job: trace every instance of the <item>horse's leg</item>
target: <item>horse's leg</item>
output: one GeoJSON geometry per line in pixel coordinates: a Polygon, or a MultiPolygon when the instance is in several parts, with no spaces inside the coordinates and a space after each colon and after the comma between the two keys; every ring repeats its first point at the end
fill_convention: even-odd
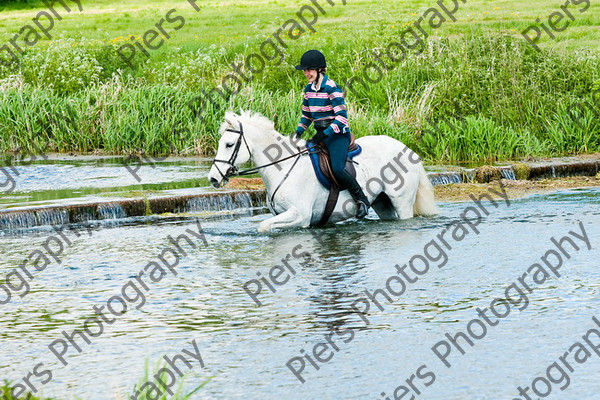
{"type": "Polygon", "coordinates": [[[268,232],[274,229],[281,229],[298,227],[307,228],[310,224],[310,215],[302,215],[296,207],[291,207],[290,209],[278,215],[268,219],[260,223],[258,230],[260,233],[268,232]]]}
{"type": "Polygon", "coordinates": [[[413,208],[414,200],[414,195],[412,196],[408,195],[405,191],[402,196],[391,197],[390,195],[390,199],[399,218],[400,219],[408,219],[414,217],[414,206],[413,208]]]}
{"type": "Polygon", "coordinates": [[[414,217],[414,204],[417,191],[417,182],[407,176],[406,175],[404,183],[401,188],[394,188],[393,185],[386,185],[385,192],[388,196],[390,201],[394,208],[399,219],[408,219],[414,217]]]}
{"type": "Polygon", "coordinates": [[[395,208],[388,195],[384,192],[382,192],[370,203],[373,209],[377,214],[381,220],[394,220],[398,219],[398,215],[395,211],[395,208]]]}

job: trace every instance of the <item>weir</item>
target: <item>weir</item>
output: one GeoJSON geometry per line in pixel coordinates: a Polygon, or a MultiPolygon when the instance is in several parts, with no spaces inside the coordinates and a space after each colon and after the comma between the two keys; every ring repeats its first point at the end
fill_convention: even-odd
{"type": "Polygon", "coordinates": [[[530,164],[530,172],[529,179],[539,179],[574,176],[595,176],[600,170],[600,160],[590,160],[588,161],[556,163],[535,163],[530,164]]]}
{"type": "Polygon", "coordinates": [[[458,172],[448,172],[446,173],[439,173],[429,174],[429,179],[433,186],[439,185],[454,184],[463,183],[464,181],[462,173],[458,172]]]}
{"type": "Polygon", "coordinates": [[[149,198],[139,198],[77,204],[16,208],[0,211],[0,231],[8,231],[43,226],[73,224],[94,221],[105,221],[116,220],[133,217],[139,217],[169,213],[204,212],[216,212],[259,207],[265,207],[264,190],[246,190],[202,194],[165,196],[149,198]]]}
{"type": "MultiPolygon", "coordinates": [[[[16,230],[45,226],[58,226],[96,221],[117,221],[129,218],[166,214],[197,213],[202,212],[213,213],[266,207],[265,193],[263,189],[204,192],[199,193],[165,194],[148,197],[103,200],[90,202],[83,200],[75,204],[63,204],[9,208],[0,211],[0,234],[16,230]]],[[[522,163],[512,166],[484,166],[477,168],[459,168],[452,171],[429,173],[429,178],[433,186],[471,182],[481,179],[488,181],[501,178],[511,180],[522,179],[538,179],[575,176],[595,176],[600,170],[600,160],[595,159],[585,160],[566,159],[533,163],[522,163]]]]}

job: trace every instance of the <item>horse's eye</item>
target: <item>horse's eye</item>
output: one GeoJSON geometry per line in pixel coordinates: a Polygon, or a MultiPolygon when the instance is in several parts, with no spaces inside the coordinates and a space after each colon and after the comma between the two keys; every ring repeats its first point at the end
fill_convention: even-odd
{"type": "Polygon", "coordinates": [[[226,148],[230,148],[234,146],[234,144],[232,143],[228,143],[227,145],[226,143],[226,148]]]}

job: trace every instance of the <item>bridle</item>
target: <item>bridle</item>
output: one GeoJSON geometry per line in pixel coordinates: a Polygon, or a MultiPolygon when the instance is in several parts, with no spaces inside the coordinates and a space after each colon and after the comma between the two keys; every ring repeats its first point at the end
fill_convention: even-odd
{"type": "Polygon", "coordinates": [[[271,166],[295,157],[296,159],[275,189],[268,200],[273,211],[275,212],[274,199],[275,195],[282,185],[284,183],[299,160],[301,156],[306,154],[316,146],[308,146],[302,150],[298,150],[298,152],[291,155],[267,164],[241,171],[234,165],[243,141],[250,156],[252,154],[245,137],[242,123],[239,121],[239,130],[229,128],[224,131],[238,133],[239,136],[232,154],[228,160],[221,160],[216,158],[213,160],[213,164],[221,175],[226,180],[232,176],[241,176],[253,174],[266,167],[271,166]],[[229,167],[225,173],[222,172],[217,163],[229,164],[229,167]]]}
{"type": "Polygon", "coordinates": [[[224,131],[238,133],[239,135],[233,152],[228,160],[220,160],[216,158],[213,160],[213,164],[224,179],[227,179],[232,176],[241,176],[253,174],[263,168],[274,165],[292,158],[307,154],[314,146],[308,147],[291,155],[264,165],[240,171],[234,164],[240,149],[243,141],[250,156],[251,152],[245,137],[242,123],[239,121],[239,130],[229,128],[224,131]],[[225,174],[222,172],[217,163],[224,163],[230,165],[225,174]]]}
{"type": "Polygon", "coordinates": [[[234,164],[237,157],[241,148],[242,140],[245,145],[249,155],[251,155],[250,149],[247,142],[245,137],[242,123],[240,121],[239,126],[239,130],[229,128],[225,130],[227,131],[237,133],[239,134],[238,140],[236,142],[234,150],[229,159],[230,160],[220,160],[216,158],[213,160],[213,164],[222,177],[222,178],[227,179],[232,176],[239,175],[238,169],[234,164]],[[225,174],[222,172],[217,163],[224,163],[230,165],[225,174]]]}

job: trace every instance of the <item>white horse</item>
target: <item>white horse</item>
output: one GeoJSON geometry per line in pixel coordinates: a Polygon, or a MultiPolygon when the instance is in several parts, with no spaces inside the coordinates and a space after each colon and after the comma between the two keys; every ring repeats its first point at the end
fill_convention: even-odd
{"type": "MultiPolygon", "coordinates": [[[[228,182],[228,178],[236,173],[239,166],[251,160],[257,167],[274,164],[257,169],[265,184],[269,209],[275,216],[260,223],[259,232],[267,232],[277,228],[281,229],[299,227],[305,228],[318,223],[324,211],[329,191],[321,185],[315,174],[309,158],[306,154],[293,156],[307,147],[304,140],[281,135],[274,128],[273,122],[259,114],[244,112],[240,115],[228,112],[219,131],[220,137],[217,154],[208,175],[209,180],[214,187],[220,187],[228,182]]],[[[439,213],[435,204],[433,189],[419,157],[399,141],[387,136],[367,136],[355,140],[362,148],[362,152],[354,158],[358,181],[380,219],[407,219],[417,215],[434,215],[439,213]]],[[[329,221],[333,223],[353,217],[356,211],[356,206],[348,191],[344,190],[340,194],[337,204],[329,221]]]]}

